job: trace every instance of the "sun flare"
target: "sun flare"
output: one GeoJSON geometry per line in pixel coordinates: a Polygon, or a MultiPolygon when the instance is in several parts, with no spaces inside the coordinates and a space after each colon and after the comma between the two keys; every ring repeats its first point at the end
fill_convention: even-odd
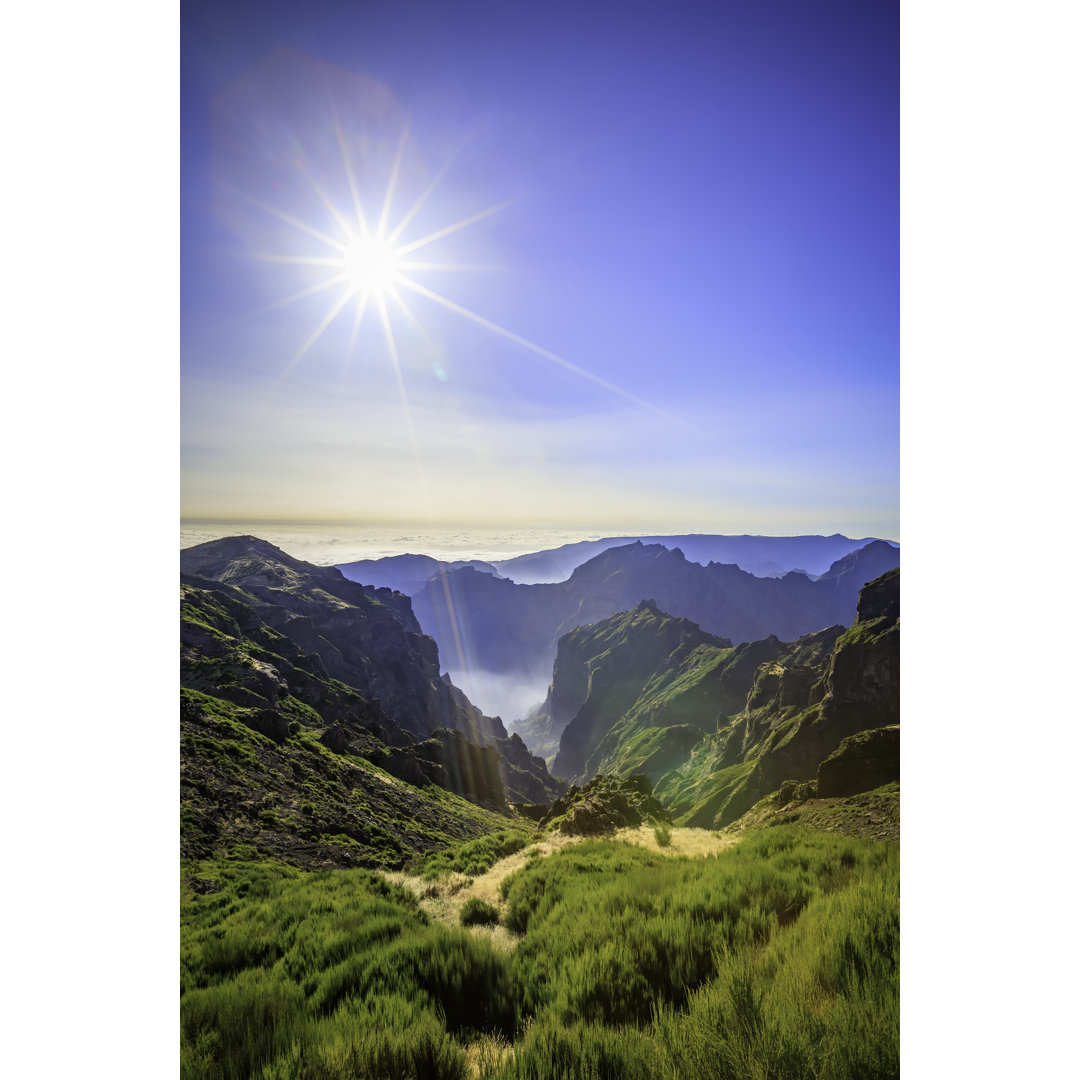
{"type": "Polygon", "coordinates": [[[277,254],[256,256],[266,261],[321,267],[331,271],[328,277],[269,306],[274,309],[330,289],[341,289],[323,318],[294,354],[281,376],[293,368],[351,303],[355,312],[346,361],[347,370],[367,310],[377,311],[411,430],[411,418],[390,316],[389,300],[414,326],[419,324],[400,293],[403,288],[657,415],[685,424],[680,418],[451,300],[412,278],[415,271],[477,271],[487,267],[440,261],[416,261],[413,253],[448,237],[508,207],[514,200],[503,201],[406,243],[398,240],[441,181],[453,158],[447,161],[404,215],[391,227],[390,214],[409,130],[404,128],[390,173],[377,224],[372,228],[362,206],[346,141],[340,126],[335,120],[335,132],[352,201],[351,214],[335,204],[299,160],[297,165],[334,224],[332,235],[247,195],[248,201],[289,226],[324,244],[333,253],[321,255],[277,254]]]}
{"type": "Polygon", "coordinates": [[[378,301],[391,292],[400,279],[402,268],[402,256],[394,245],[387,239],[363,231],[349,235],[345,242],[341,265],[346,280],[353,289],[378,301]]]}

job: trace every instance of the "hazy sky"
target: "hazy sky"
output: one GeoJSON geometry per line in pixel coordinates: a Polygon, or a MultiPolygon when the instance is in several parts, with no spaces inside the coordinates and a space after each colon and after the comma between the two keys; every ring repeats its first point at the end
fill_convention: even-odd
{"type": "Polygon", "coordinates": [[[182,7],[182,301],[183,513],[193,517],[552,524],[598,529],[898,535],[898,9],[890,3],[488,3],[186,3],[182,7]],[[391,229],[429,191],[396,243],[404,246],[505,202],[505,207],[411,252],[409,259],[472,267],[408,271],[418,289],[398,287],[413,319],[389,296],[386,302],[397,365],[375,300],[358,326],[349,281],[319,288],[338,271],[325,263],[355,213],[346,160],[365,216],[378,220],[399,145],[403,147],[386,222],[391,229]],[[514,341],[438,302],[432,292],[517,336],[514,341]],[[304,350],[339,302],[342,310],[304,350]]]}

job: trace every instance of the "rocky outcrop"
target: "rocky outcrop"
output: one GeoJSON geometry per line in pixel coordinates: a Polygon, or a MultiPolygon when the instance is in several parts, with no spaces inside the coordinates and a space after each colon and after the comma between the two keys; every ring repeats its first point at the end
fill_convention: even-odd
{"type": "Polygon", "coordinates": [[[836,750],[818,766],[815,788],[818,797],[848,796],[876,788],[900,779],[900,730],[897,724],[857,733],[844,739],[836,750]]]}
{"type": "Polygon", "coordinates": [[[870,729],[895,726],[898,743],[900,673],[899,614],[900,575],[897,568],[868,584],[859,602],[859,617],[837,640],[822,682],[822,701],[792,719],[774,725],[756,753],[751,773],[718,813],[714,822],[720,826],[734,820],[768,792],[778,789],[785,780],[810,781],[816,778],[818,765],[827,759],[847,738],[870,729]]]}
{"type": "Polygon", "coordinates": [[[515,803],[530,804],[549,804],[567,790],[567,783],[549,774],[544,758],[531,753],[520,735],[513,733],[506,739],[495,739],[494,744],[499,751],[501,776],[507,799],[515,803]]]}
{"type": "Polygon", "coordinates": [[[565,796],[556,801],[549,814],[540,821],[539,828],[546,828],[553,825],[566,835],[597,836],[627,827],[635,828],[647,822],[667,822],[668,816],[662,804],[654,797],[652,783],[643,775],[638,774],[625,777],[598,776],[582,788],[572,787],[565,796]]]}

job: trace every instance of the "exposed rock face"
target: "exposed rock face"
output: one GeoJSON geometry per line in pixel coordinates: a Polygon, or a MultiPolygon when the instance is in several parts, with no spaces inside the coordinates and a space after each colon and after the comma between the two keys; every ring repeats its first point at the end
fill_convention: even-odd
{"type": "Polygon", "coordinates": [[[540,821],[539,827],[544,828],[557,820],[560,832],[570,835],[594,836],[612,832],[623,827],[637,827],[648,821],[665,822],[668,818],[663,806],[654,796],[651,782],[644,775],[636,774],[621,778],[599,775],[583,788],[574,787],[554,804],[549,814],[540,821]]]}
{"type": "Polygon", "coordinates": [[[643,596],[653,597],[660,610],[696,622],[703,631],[739,642],[775,637],[786,642],[835,624],[848,625],[855,616],[858,592],[863,584],[898,564],[899,552],[885,541],[876,541],[844,557],[816,581],[794,571],[779,578],[761,579],[730,564],[688,562],[680,550],[638,543],[608,549],[577,568],[568,580],[552,584],[521,585],[470,569],[448,572],[429,582],[414,595],[414,607],[421,624],[438,640],[449,670],[470,669],[535,678],[548,672],[562,634],[631,608],[643,596]]]}
{"type": "Polygon", "coordinates": [[[873,789],[900,778],[900,732],[897,724],[858,733],[843,740],[838,748],[819,765],[815,787],[818,797],[846,796],[873,789]]]}
{"type": "Polygon", "coordinates": [[[867,729],[899,725],[899,572],[898,568],[869,583],[860,602],[860,616],[837,640],[821,685],[823,695],[819,703],[784,725],[776,725],[763,740],[750,776],[717,816],[716,824],[729,823],[785,780],[808,781],[815,779],[818,764],[828,758],[845,739],[867,729]]]}
{"type": "Polygon", "coordinates": [[[531,753],[519,734],[513,732],[507,740],[496,739],[495,744],[499,752],[502,779],[507,799],[515,803],[530,804],[549,804],[566,791],[566,783],[549,774],[544,759],[531,753]]]}

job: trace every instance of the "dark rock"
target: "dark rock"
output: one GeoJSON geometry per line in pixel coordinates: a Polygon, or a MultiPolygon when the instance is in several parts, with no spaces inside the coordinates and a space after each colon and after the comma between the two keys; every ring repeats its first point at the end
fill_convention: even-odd
{"type": "Polygon", "coordinates": [[[221,885],[217,882],[212,880],[195,877],[189,877],[186,880],[192,891],[200,895],[204,895],[213,894],[221,891],[221,885]]]}
{"type": "Polygon", "coordinates": [[[845,738],[837,749],[818,766],[816,789],[820,797],[848,796],[875,789],[893,781],[898,781],[900,773],[900,731],[898,725],[864,731],[845,738]]]}

